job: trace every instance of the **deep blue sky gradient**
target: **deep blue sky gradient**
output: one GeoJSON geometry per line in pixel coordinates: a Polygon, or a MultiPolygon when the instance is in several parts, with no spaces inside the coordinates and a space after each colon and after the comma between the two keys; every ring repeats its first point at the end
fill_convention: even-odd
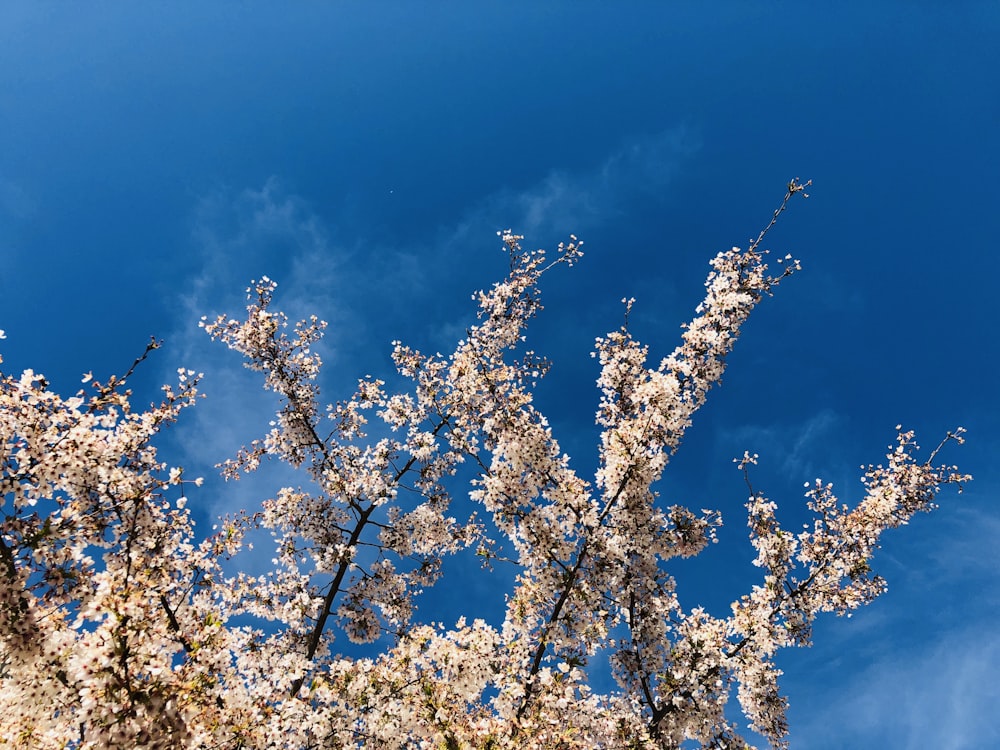
{"type": "MultiPolygon", "coordinates": [[[[589,356],[594,338],[622,323],[621,297],[635,296],[632,331],[650,345],[654,362],[669,352],[698,301],[711,255],[757,235],[794,175],[815,180],[810,199],[793,204],[766,244],[800,258],[805,268],[751,319],[722,386],[699,415],[661,487],[665,500],[722,509],[727,521],[720,545],[676,568],[683,601],[720,612],[754,577],[743,519],[744,487],[730,460],[747,448],[762,455],[755,482],[778,501],[791,527],[802,515],[801,485],[819,475],[836,483],[846,501],[858,499],[858,465],[878,461],[900,422],[915,429],[928,448],[956,424],[969,428],[969,444],[946,455],[977,477],[964,496],[945,496],[942,509],[889,536],[876,568],[889,579],[890,593],[853,618],[822,621],[813,649],[784,655],[794,748],[967,749],[1000,746],[1000,582],[996,293],[1000,143],[1000,7],[995,2],[838,4],[823,10],[803,3],[339,3],[67,4],[11,1],[0,7],[0,318],[6,369],[42,371],[65,393],[90,369],[100,378],[125,369],[152,334],[167,340],[136,386],[147,398],[180,365],[204,372],[207,399],[164,440],[168,455],[200,474],[266,428],[268,399],[236,359],[196,329],[200,315],[240,311],[246,283],[264,273],[279,281],[279,300],[291,315],[317,314],[331,322],[324,384],[329,401],[345,396],[359,375],[391,376],[390,340],[446,352],[474,319],[469,293],[501,277],[507,265],[494,232],[512,226],[530,246],[552,246],[573,231],[587,243],[580,266],[556,271],[542,285],[546,305],[529,342],[556,363],[537,398],[580,470],[593,467],[596,366],[589,356]]],[[[421,607],[422,618],[446,619],[501,594],[471,570],[458,568],[421,607]]],[[[268,488],[211,481],[190,500],[203,519],[262,499],[268,488]]],[[[262,483],[288,479],[271,471],[262,483]]]]}

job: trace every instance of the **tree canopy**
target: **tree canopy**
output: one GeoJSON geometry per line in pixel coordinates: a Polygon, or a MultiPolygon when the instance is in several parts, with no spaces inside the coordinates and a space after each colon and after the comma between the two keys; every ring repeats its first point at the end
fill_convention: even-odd
{"type": "Polygon", "coordinates": [[[156,436],[197,400],[200,375],[184,368],[149,409],[136,408],[128,382],[157,341],[123,374],[62,398],[35,372],[0,376],[0,734],[10,746],[25,748],[183,747],[198,748],[736,748],[746,744],[726,707],[734,694],[752,729],[782,747],[789,729],[774,656],[781,647],[809,645],[817,614],[845,614],[875,599],[886,585],[871,565],[882,533],[933,507],[938,490],[970,479],[937,457],[946,442],[963,440],[960,427],[926,454],[902,426],[886,459],[863,470],[864,497],[851,508],[839,501],[830,484],[818,481],[805,492],[814,521],[798,532],[781,527],[772,501],[752,483],[753,453],[735,459],[748,484],[747,518],[760,580],[721,617],[681,605],[669,562],[698,554],[716,540],[720,512],[692,509],[659,496],[658,483],[757,304],[800,267],[790,255],[769,268],[761,242],[790,200],[808,185],[793,179],[771,222],[749,247],[719,253],[712,261],[704,298],[671,355],[653,363],[626,324],[595,341],[600,370],[599,464],[593,477],[581,476],[531,397],[549,362],[526,347],[525,329],[540,308],[540,280],[551,269],[580,261],[582,244],[573,236],[552,254],[523,250],[518,234],[500,233],[511,262],[508,276],[477,295],[478,321],[449,355],[426,354],[396,341],[392,359],[411,387],[392,393],[381,380],[365,376],[349,398],[324,406],[317,381],[323,363],[313,348],[327,325],[315,317],[293,324],[271,305],[276,284],[266,277],[250,284],[246,315],[202,320],[206,333],[238,353],[281,400],[270,430],[220,467],[229,479],[247,475],[269,457],[300,470],[302,481],[200,535],[187,504],[202,483],[159,457],[156,436]],[[513,565],[517,581],[505,597],[504,621],[422,622],[414,617],[414,599],[440,580],[444,558],[471,550],[485,565],[513,565]],[[236,571],[249,534],[262,528],[275,537],[274,568],[262,576],[236,571]],[[598,653],[609,660],[616,686],[595,689],[587,668],[598,653]],[[343,640],[380,646],[369,656],[344,656],[343,640]]]}

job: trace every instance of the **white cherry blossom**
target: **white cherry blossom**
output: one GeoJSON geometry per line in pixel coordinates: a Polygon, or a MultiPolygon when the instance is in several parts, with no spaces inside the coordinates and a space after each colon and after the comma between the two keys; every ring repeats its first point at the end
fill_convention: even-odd
{"type": "MultiPolygon", "coordinates": [[[[781,748],[789,729],[774,656],[781,647],[808,645],[818,613],[850,613],[886,588],[872,567],[882,533],[933,507],[940,488],[969,480],[954,467],[935,463],[945,442],[963,442],[960,428],[923,458],[912,433],[901,429],[884,462],[864,470],[865,497],[848,508],[822,479],[806,486],[814,523],[798,533],[781,528],[776,504],[751,485],[754,452],[735,460],[749,487],[748,523],[761,579],[721,617],[681,607],[667,561],[697,555],[715,540],[722,515],[661,498],[656,488],[699,408],[720,381],[743,324],[759,302],[800,266],[788,255],[771,276],[760,244],[768,228],[746,250],[732,249],[713,258],[704,298],[672,354],[653,366],[626,323],[635,300],[625,299],[626,325],[597,339],[599,463],[593,478],[580,476],[533,400],[532,389],[549,364],[524,345],[526,326],[541,308],[539,284],[545,272],[580,261],[582,244],[574,236],[553,255],[522,249],[517,234],[500,233],[511,262],[506,278],[476,295],[480,318],[449,355],[426,354],[394,341],[392,360],[411,388],[390,394],[382,380],[365,376],[346,400],[323,405],[317,381],[323,363],[314,349],[327,325],[314,317],[293,325],[272,307],[277,284],[265,276],[249,286],[246,316],[201,321],[207,334],[239,353],[282,403],[262,434],[219,468],[228,479],[240,478],[270,458],[299,469],[302,480],[200,535],[189,513],[202,483],[158,458],[155,437],[197,399],[200,376],[182,367],[158,404],[138,411],[127,387],[134,370],[159,344],[154,341],[126,373],[102,383],[85,374],[86,389],[64,399],[35,371],[0,378],[0,743],[14,748],[490,748],[733,748],[747,746],[725,712],[734,694],[753,729],[781,748]],[[418,621],[418,594],[439,583],[444,557],[473,548],[486,565],[514,563],[518,574],[501,623],[418,621]],[[249,532],[268,530],[274,538],[273,570],[260,576],[236,571],[249,532]],[[585,668],[598,652],[608,656],[617,687],[596,693],[585,668]],[[346,641],[373,645],[368,656],[347,656],[346,641]]],[[[806,185],[794,180],[769,226],[806,185]]]]}

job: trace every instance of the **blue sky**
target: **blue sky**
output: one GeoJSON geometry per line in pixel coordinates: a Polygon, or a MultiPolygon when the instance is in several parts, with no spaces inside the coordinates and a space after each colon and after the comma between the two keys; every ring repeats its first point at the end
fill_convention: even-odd
{"type": "MultiPolygon", "coordinates": [[[[676,568],[683,600],[721,612],[753,575],[742,510],[744,487],[730,460],[747,449],[762,455],[756,479],[793,522],[802,511],[801,484],[821,475],[856,500],[860,463],[877,462],[901,422],[929,446],[956,424],[969,429],[967,445],[946,455],[977,478],[962,497],[945,495],[940,511],[890,535],[875,566],[890,581],[889,593],[853,618],[821,621],[814,648],[783,656],[794,748],[977,748],[1000,745],[1000,574],[998,340],[995,321],[1000,155],[1000,6],[993,2],[842,3],[829,11],[804,3],[338,3],[68,4],[7,1],[0,9],[0,321],[7,370],[34,368],[65,392],[77,389],[81,373],[123,372],[152,334],[167,342],[139,378],[148,395],[180,365],[204,372],[207,399],[164,440],[167,453],[202,474],[266,427],[268,400],[237,359],[196,329],[200,315],[240,311],[246,283],[265,274],[279,281],[279,301],[291,316],[315,313],[328,320],[326,395],[336,401],[361,374],[390,375],[390,340],[445,352],[473,318],[469,294],[502,275],[507,265],[494,232],[512,226],[532,246],[553,246],[573,231],[586,242],[582,264],[545,279],[546,309],[531,332],[531,345],[556,363],[537,395],[565,449],[585,467],[594,463],[592,339],[621,324],[621,297],[634,296],[633,331],[659,357],[671,351],[699,299],[710,256],[757,235],[794,175],[815,180],[810,196],[786,213],[767,246],[800,258],[804,267],[750,320],[722,387],[699,415],[661,488],[670,500],[724,511],[723,544],[676,568]]],[[[267,487],[210,481],[192,501],[204,518],[261,500],[267,487]]],[[[427,620],[456,616],[467,603],[440,591],[420,608],[427,620]]],[[[499,593],[469,571],[458,571],[484,602],[499,593]]]]}

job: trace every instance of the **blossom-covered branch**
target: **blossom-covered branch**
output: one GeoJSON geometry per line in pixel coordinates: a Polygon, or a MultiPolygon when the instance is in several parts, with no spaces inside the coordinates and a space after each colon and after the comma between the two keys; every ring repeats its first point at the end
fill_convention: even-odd
{"type": "MultiPolygon", "coordinates": [[[[199,537],[187,501],[201,483],[159,459],[154,439],[196,399],[199,376],[183,368],[158,404],[137,410],[126,384],[157,344],[153,342],[127,372],[63,399],[35,372],[0,376],[0,738],[15,748],[490,748],[733,748],[747,745],[725,711],[734,693],[753,729],[781,748],[788,723],[773,656],[782,647],[809,645],[816,615],[849,613],[885,590],[872,564],[883,532],[933,507],[939,489],[970,478],[937,458],[946,443],[963,441],[960,428],[923,458],[911,432],[900,429],[884,464],[867,467],[861,502],[847,508],[820,479],[805,493],[815,521],[795,534],[780,525],[777,505],[751,486],[747,505],[751,543],[764,578],[723,614],[681,607],[670,561],[698,554],[715,541],[722,514],[660,496],[661,479],[696,414],[725,373],[726,361],[752,311],[800,266],[788,255],[770,269],[761,242],[791,200],[810,184],[793,180],[770,222],[745,251],[734,248],[713,258],[704,297],[673,352],[654,365],[627,325],[634,300],[625,300],[625,324],[597,340],[594,355],[600,367],[596,474],[585,479],[565,453],[531,393],[550,364],[525,345],[528,325],[541,308],[540,285],[546,272],[580,261],[582,244],[573,236],[552,255],[522,249],[520,235],[499,233],[511,264],[504,279],[474,296],[479,317],[449,355],[428,354],[394,341],[392,358],[405,386],[392,393],[384,380],[366,375],[348,398],[325,406],[321,400],[319,344],[327,324],[314,317],[294,325],[274,307],[277,284],[265,277],[249,286],[246,315],[201,320],[207,333],[239,354],[281,403],[261,436],[219,467],[230,481],[245,477],[270,458],[297,470],[302,479],[199,537]],[[419,595],[441,579],[445,557],[459,554],[516,568],[502,621],[419,622],[414,612],[419,595]],[[248,533],[270,531],[275,545],[272,570],[260,576],[242,570],[248,533]],[[598,653],[609,660],[616,686],[593,685],[587,670],[598,653]]],[[[755,453],[737,460],[748,484],[755,453]]]]}

